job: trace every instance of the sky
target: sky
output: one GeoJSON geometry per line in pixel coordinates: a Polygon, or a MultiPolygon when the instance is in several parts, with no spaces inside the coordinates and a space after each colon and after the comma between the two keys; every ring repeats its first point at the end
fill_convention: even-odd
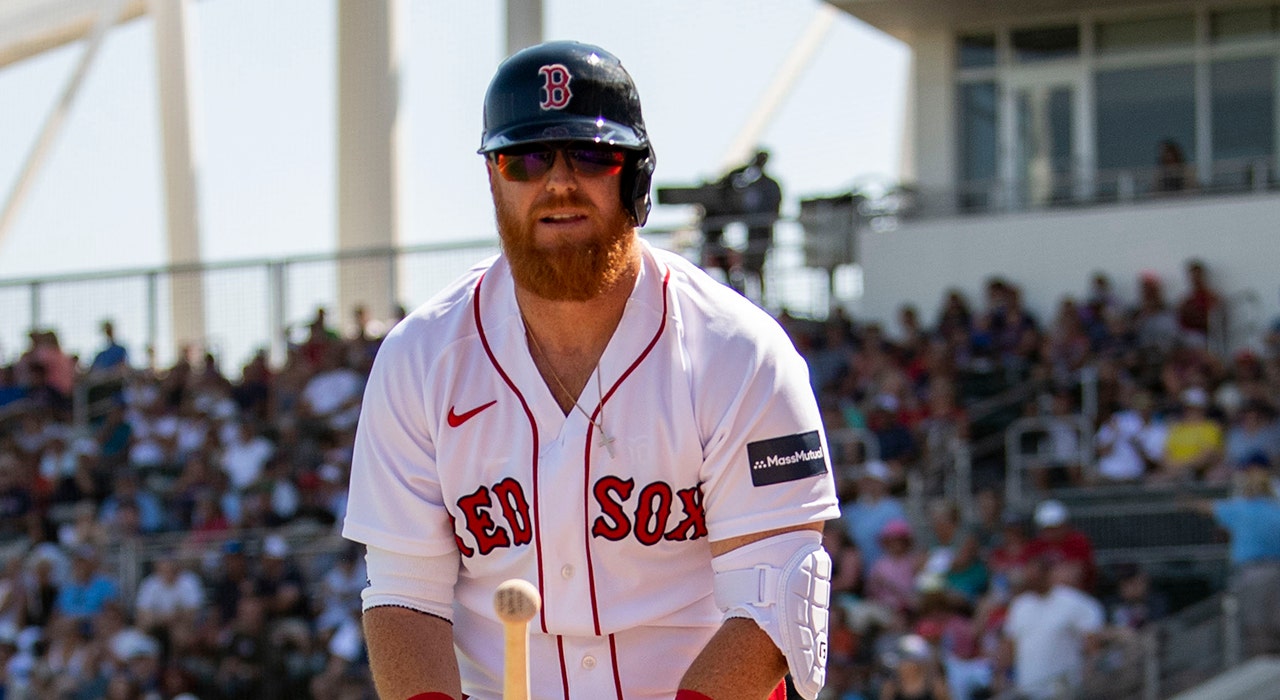
{"type": "MultiPolygon", "coordinates": [[[[192,3],[191,98],[203,259],[233,261],[333,251],[335,244],[335,2],[314,0],[204,0],[192,3]]],[[[602,46],[621,58],[636,82],[658,159],[656,185],[691,185],[718,175],[725,154],[754,111],[780,66],[821,6],[818,0],[544,0],[546,39],[577,39],[602,46]]],[[[0,279],[160,265],[165,262],[162,182],[151,22],[144,18],[112,29],[85,80],[74,108],[10,231],[0,242],[0,279]]],[[[483,93],[504,52],[503,3],[499,0],[402,0],[402,244],[496,238],[478,145],[483,93]]],[[[897,42],[842,13],[760,139],[771,152],[770,168],[784,187],[785,210],[795,213],[800,198],[839,193],[868,182],[893,182],[899,171],[909,52],[897,42]]],[[[84,48],[76,43],[0,70],[0,198],[7,198],[23,161],[84,48]]],[[[658,206],[649,228],[679,227],[690,222],[690,208],[658,206]]]]}

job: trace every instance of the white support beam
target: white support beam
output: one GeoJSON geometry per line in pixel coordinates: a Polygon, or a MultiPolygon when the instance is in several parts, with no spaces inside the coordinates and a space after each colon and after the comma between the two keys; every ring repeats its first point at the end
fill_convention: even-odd
{"type": "MultiPolygon", "coordinates": [[[[156,69],[160,118],[166,211],[167,250],[169,263],[176,265],[191,265],[201,261],[197,180],[198,163],[195,154],[191,106],[190,33],[190,0],[150,0],[149,8],[154,24],[156,69]]],[[[172,337],[176,347],[205,343],[205,310],[202,275],[197,272],[174,273],[170,280],[172,337]]]]}
{"type": "Polygon", "coordinates": [[[0,243],[4,240],[43,166],[71,110],[83,81],[95,59],[108,31],[120,16],[123,0],[107,0],[98,6],[99,12],[82,54],[36,138],[0,211],[0,243]]]}
{"type": "MultiPolygon", "coordinates": [[[[0,69],[10,65],[91,36],[98,18],[103,14],[104,0],[2,0],[0,4],[0,69]]],[[[145,13],[148,0],[126,0],[115,12],[116,23],[121,24],[139,17],[145,13]]]]}
{"type": "MultiPolygon", "coordinates": [[[[399,172],[400,114],[399,80],[401,67],[398,19],[402,16],[400,0],[338,0],[337,236],[339,252],[393,247],[398,244],[400,220],[399,172]]],[[[338,305],[332,317],[345,318],[356,305],[365,305],[373,318],[387,318],[395,299],[388,299],[388,280],[395,279],[389,258],[348,259],[339,264],[338,305]]]]}
{"type": "Polygon", "coordinates": [[[522,49],[542,43],[543,39],[543,0],[506,0],[506,55],[509,56],[522,49]]]}
{"type": "Polygon", "coordinates": [[[807,69],[841,11],[829,5],[823,4],[816,8],[814,15],[805,31],[794,45],[750,116],[738,133],[721,160],[721,171],[726,172],[750,160],[759,146],[760,139],[798,80],[807,69]]]}

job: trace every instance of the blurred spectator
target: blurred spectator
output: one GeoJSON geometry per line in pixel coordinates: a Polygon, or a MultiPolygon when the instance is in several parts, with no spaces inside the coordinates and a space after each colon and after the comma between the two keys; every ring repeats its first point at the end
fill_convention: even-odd
{"type": "Polygon", "coordinates": [[[881,687],[880,700],[951,700],[952,696],[949,690],[936,652],[924,638],[916,634],[909,634],[901,637],[891,652],[885,655],[885,664],[893,674],[881,687]]]}
{"type": "Polygon", "coordinates": [[[271,420],[271,394],[273,373],[269,365],[267,352],[260,349],[242,369],[240,381],[231,388],[231,395],[241,416],[248,420],[262,424],[271,420]]]}
{"type": "Polygon", "coordinates": [[[111,320],[104,320],[99,327],[104,339],[104,345],[95,355],[88,371],[97,379],[105,377],[121,375],[129,370],[129,359],[127,349],[116,340],[114,324],[111,320]]]}
{"type": "Polygon", "coordinates": [[[1166,138],[1160,141],[1157,148],[1157,167],[1156,188],[1157,192],[1174,192],[1186,189],[1188,172],[1186,157],[1180,145],[1174,139],[1166,138]]]}
{"type": "Polygon", "coordinates": [[[127,461],[130,447],[133,441],[133,428],[127,417],[126,408],[122,400],[112,400],[105,415],[95,429],[93,437],[98,447],[99,464],[102,470],[109,472],[124,466],[127,461]]]}
{"type": "Polygon", "coordinates": [[[319,369],[304,385],[298,406],[298,415],[305,432],[316,433],[325,430],[346,430],[354,428],[358,418],[364,387],[364,378],[346,364],[346,358],[340,345],[333,345],[323,355],[319,369]]]}
{"type": "Polygon", "coordinates": [[[220,461],[221,468],[229,476],[231,488],[242,492],[259,482],[268,462],[275,453],[275,447],[266,437],[257,432],[254,426],[247,421],[242,420],[236,423],[230,437],[224,441],[220,461]]]}
{"type": "Polygon", "coordinates": [[[259,596],[248,594],[239,598],[229,625],[220,636],[216,682],[225,697],[264,698],[277,696],[271,690],[279,679],[271,679],[266,670],[276,654],[270,643],[267,624],[266,604],[259,596]]]}
{"type": "Polygon", "coordinates": [[[314,315],[307,327],[307,336],[299,347],[299,351],[309,370],[312,371],[320,367],[332,347],[339,344],[340,338],[339,334],[327,325],[327,311],[325,307],[317,307],[314,315]]]}
{"type": "Polygon", "coordinates": [[[125,513],[126,517],[136,515],[138,529],[144,533],[157,533],[165,528],[165,513],[160,498],[148,489],[144,488],[138,475],[127,470],[117,474],[112,492],[103,502],[99,510],[99,520],[106,529],[128,532],[132,524],[121,517],[123,511],[133,510],[133,513],[125,513]]]}
{"type": "Polygon", "coordinates": [[[1021,695],[1032,700],[1066,697],[1081,684],[1087,659],[1100,648],[1099,634],[1104,626],[1104,609],[1098,601],[1078,589],[1055,581],[1054,562],[1050,557],[1040,556],[1031,561],[1026,570],[1026,589],[1012,600],[1004,627],[1006,648],[1002,660],[1012,664],[1014,686],[1021,695]]]}
{"type": "Polygon", "coordinates": [[[1062,581],[1090,594],[1096,586],[1096,563],[1092,542],[1084,533],[1070,525],[1068,508],[1059,500],[1050,499],[1040,502],[1036,507],[1033,519],[1039,531],[1028,546],[1030,559],[1047,558],[1060,568],[1059,574],[1065,577],[1062,581]]]}
{"type": "Polygon", "coordinates": [[[991,570],[992,585],[1006,592],[1011,591],[1016,577],[1020,575],[1019,569],[1029,562],[1032,556],[1032,535],[1030,518],[1017,512],[1009,511],[1002,516],[1002,528],[995,545],[988,554],[986,560],[991,570]]]}
{"type": "Polygon", "coordinates": [[[189,622],[203,605],[205,596],[204,586],[198,575],[182,566],[173,554],[165,554],[155,560],[152,572],[143,578],[139,586],[134,606],[138,627],[148,633],[164,639],[173,626],[189,622]]]}
{"type": "Polygon", "coordinates": [[[1203,344],[1208,336],[1212,315],[1223,310],[1223,302],[1218,292],[1211,287],[1208,280],[1208,274],[1205,262],[1195,259],[1187,262],[1186,271],[1189,290],[1178,306],[1178,322],[1182,331],[1199,344],[1203,344]]]}
{"type": "MultiPolygon", "coordinates": [[[[347,619],[359,619],[361,592],[367,585],[367,579],[363,556],[358,546],[353,543],[342,550],[334,566],[324,573],[319,583],[317,593],[317,625],[330,624],[335,627],[347,619]]],[[[838,528],[826,528],[826,531],[840,532],[838,528]]],[[[839,554],[833,554],[833,563],[839,554]]],[[[837,591],[833,581],[833,594],[837,591]]]]}
{"type": "Polygon", "coordinates": [[[937,652],[943,668],[951,697],[967,700],[991,687],[991,665],[980,649],[976,626],[970,616],[972,608],[962,599],[938,576],[921,573],[917,582],[921,597],[919,615],[912,630],[931,644],[937,652]]]}
{"type": "Polygon", "coordinates": [[[972,325],[974,316],[969,303],[962,291],[955,289],[951,289],[947,293],[935,323],[935,334],[943,338],[952,338],[958,330],[967,335],[972,325]]]}
{"type": "Polygon", "coordinates": [[[118,601],[120,593],[119,586],[115,579],[99,569],[98,555],[92,547],[85,545],[74,550],[72,558],[72,568],[70,578],[60,586],[53,608],[56,614],[77,619],[90,619],[97,615],[108,602],[118,601]]]}
{"type": "Polygon", "coordinates": [[[36,668],[34,688],[39,697],[56,698],[74,697],[91,683],[101,660],[102,650],[91,642],[91,623],[70,617],[60,617],[51,621],[46,630],[47,648],[36,668]]]}
{"type": "Polygon", "coordinates": [[[879,447],[879,457],[888,467],[895,481],[901,481],[906,472],[907,466],[919,455],[913,434],[900,418],[899,411],[903,408],[900,399],[892,393],[884,392],[878,394],[873,398],[867,418],[867,428],[874,433],[879,447]]]}
{"type": "Polygon", "coordinates": [[[18,383],[14,365],[0,365],[0,408],[15,405],[26,398],[27,394],[26,387],[18,383]]]}
{"type": "Polygon", "coordinates": [[[253,590],[262,603],[267,622],[274,622],[284,619],[297,619],[303,621],[310,619],[306,588],[301,572],[290,558],[290,549],[286,540],[278,534],[270,534],[263,539],[259,570],[253,580],[253,590]]]}
{"type": "Polygon", "coordinates": [[[28,572],[23,578],[24,589],[22,596],[24,603],[22,618],[28,628],[44,629],[53,619],[63,577],[58,574],[58,560],[48,556],[32,556],[27,559],[28,572]]]}
{"type": "Polygon", "coordinates": [[[1228,532],[1230,538],[1231,590],[1238,598],[1241,612],[1241,628],[1246,654],[1280,653],[1280,500],[1276,496],[1269,471],[1262,464],[1248,464],[1238,472],[1240,494],[1220,501],[1191,501],[1189,506],[1212,517],[1219,526],[1228,532]]]}
{"type": "Polygon", "coordinates": [[[1056,388],[1046,397],[1047,413],[1041,416],[1042,426],[1042,443],[1038,445],[1032,465],[1034,469],[1032,476],[1038,490],[1042,491],[1063,486],[1077,486],[1083,484],[1082,440],[1088,436],[1080,434],[1083,428],[1073,392],[1064,388],[1056,388]]]}
{"type": "Polygon", "coordinates": [[[927,507],[928,535],[926,558],[921,570],[928,574],[944,575],[949,569],[955,557],[961,534],[961,518],[958,506],[953,502],[942,500],[935,500],[927,507]]]}
{"type": "Polygon", "coordinates": [[[1275,411],[1268,402],[1257,400],[1249,400],[1244,403],[1227,429],[1225,437],[1225,466],[1231,469],[1242,467],[1248,461],[1261,454],[1267,464],[1273,464],[1280,460],[1280,424],[1276,420],[1275,411]]]}
{"type": "Polygon", "coordinates": [[[62,350],[57,334],[49,329],[37,334],[34,340],[33,359],[36,364],[43,369],[44,379],[48,386],[55,391],[60,402],[60,408],[68,409],[77,373],[76,359],[62,350]]]}
{"type": "Polygon", "coordinates": [[[105,547],[109,539],[109,533],[98,520],[97,505],[91,500],[86,499],[76,503],[73,507],[70,519],[58,527],[58,540],[60,545],[69,550],[85,545],[97,548],[105,547]]]}
{"type": "Polygon", "coordinates": [[[842,507],[842,519],[849,535],[861,552],[865,570],[869,572],[881,555],[882,534],[886,525],[893,521],[906,521],[906,513],[898,499],[890,495],[889,488],[890,473],[888,467],[877,459],[865,463],[860,472],[857,487],[857,497],[853,502],[842,507]]]}
{"type": "Polygon", "coordinates": [[[0,539],[10,541],[26,533],[29,525],[30,518],[36,514],[34,510],[34,494],[29,485],[31,480],[25,477],[24,470],[17,458],[11,454],[0,452],[0,539]]]}
{"type": "Polygon", "coordinates": [[[1106,603],[1109,624],[1117,627],[1140,630],[1150,623],[1159,621],[1169,613],[1169,602],[1167,596],[1153,589],[1149,573],[1140,565],[1134,564],[1123,567],[1117,571],[1115,595],[1106,603]]]}
{"type": "Polygon", "coordinates": [[[1169,423],[1163,459],[1159,472],[1152,476],[1162,481],[1187,481],[1197,478],[1202,478],[1223,459],[1224,437],[1222,426],[1208,414],[1208,394],[1200,387],[1191,387],[1182,392],[1178,415],[1169,423]]]}
{"type": "Polygon", "coordinates": [[[1165,299],[1161,280],[1155,273],[1147,272],[1139,277],[1139,301],[1133,315],[1133,323],[1139,349],[1148,349],[1163,352],[1170,350],[1178,339],[1179,333],[1177,317],[1167,304],[1165,299]]]}
{"type": "Polygon", "coordinates": [[[947,590],[960,596],[969,604],[975,604],[987,590],[989,583],[989,569],[984,559],[976,532],[970,528],[962,528],[957,532],[951,560],[947,568],[941,575],[947,590]]]}
{"type": "Polygon", "coordinates": [[[1150,468],[1157,468],[1164,456],[1167,431],[1163,423],[1155,419],[1153,400],[1147,392],[1134,392],[1129,402],[1129,407],[1112,407],[1095,436],[1095,446],[1098,455],[1097,472],[1104,483],[1133,482],[1144,478],[1150,468]]]}
{"type": "MultiPolygon", "coordinates": [[[[210,594],[210,600],[218,614],[218,619],[224,623],[228,622],[235,617],[242,598],[252,594],[253,579],[248,557],[240,540],[228,540],[222,547],[221,557],[216,560],[214,571],[207,586],[210,594]]],[[[261,608],[261,600],[257,604],[261,608]]]]}
{"type": "Polygon", "coordinates": [[[910,613],[914,613],[918,602],[916,592],[916,577],[924,561],[923,554],[914,548],[914,537],[910,524],[905,520],[894,519],[882,528],[879,536],[882,554],[870,568],[865,588],[866,598],[904,618],[910,613]]]}

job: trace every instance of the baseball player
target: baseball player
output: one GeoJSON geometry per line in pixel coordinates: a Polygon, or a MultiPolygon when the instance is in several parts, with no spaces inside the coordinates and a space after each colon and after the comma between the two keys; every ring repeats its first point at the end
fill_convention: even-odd
{"type": "Polygon", "coordinates": [[[515,577],[535,585],[543,600],[528,641],[533,699],[753,700],[785,696],[785,674],[804,697],[814,699],[824,683],[830,562],[821,545],[821,523],[839,515],[824,435],[804,363],[773,318],[677,255],[650,248],[634,232],[647,218],[654,159],[634,84],[616,57],[598,47],[554,41],[521,51],[500,64],[485,97],[482,147],[496,212],[503,253],[479,265],[403,320],[386,338],[373,366],[358,428],[344,536],[366,545],[369,585],[362,593],[366,638],[375,685],[383,699],[501,699],[503,634],[491,601],[498,584],[515,577]]]}

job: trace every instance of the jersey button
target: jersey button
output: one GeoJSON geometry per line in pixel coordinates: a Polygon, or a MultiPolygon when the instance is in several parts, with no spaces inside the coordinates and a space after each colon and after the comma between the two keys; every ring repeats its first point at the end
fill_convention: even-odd
{"type": "Polygon", "coordinates": [[[594,656],[588,655],[583,657],[582,662],[582,667],[587,670],[593,669],[596,665],[596,660],[594,656]]]}
{"type": "Polygon", "coordinates": [[[561,574],[564,579],[571,579],[575,572],[574,566],[567,564],[561,568],[561,574]]]}

